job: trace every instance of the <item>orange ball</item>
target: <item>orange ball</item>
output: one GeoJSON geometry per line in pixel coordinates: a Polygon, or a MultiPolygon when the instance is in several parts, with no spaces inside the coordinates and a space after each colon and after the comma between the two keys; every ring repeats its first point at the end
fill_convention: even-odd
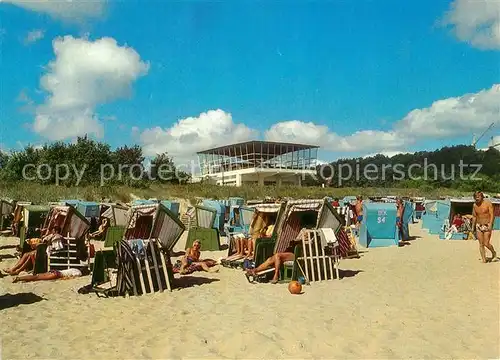
{"type": "Polygon", "coordinates": [[[288,289],[291,294],[300,294],[302,291],[302,285],[297,281],[291,281],[288,286],[288,289]]]}

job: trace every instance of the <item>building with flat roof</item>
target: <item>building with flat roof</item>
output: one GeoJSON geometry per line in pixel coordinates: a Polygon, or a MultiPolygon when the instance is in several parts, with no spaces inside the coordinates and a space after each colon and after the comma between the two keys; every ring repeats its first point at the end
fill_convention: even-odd
{"type": "Polygon", "coordinates": [[[227,185],[240,186],[246,184],[273,185],[291,184],[300,186],[303,179],[308,175],[316,175],[316,170],[318,146],[310,145],[261,141],[250,141],[246,142],[219,147],[203,151],[197,152],[201,174],[201,179],[210,180],[219,185],[227,185]]]}

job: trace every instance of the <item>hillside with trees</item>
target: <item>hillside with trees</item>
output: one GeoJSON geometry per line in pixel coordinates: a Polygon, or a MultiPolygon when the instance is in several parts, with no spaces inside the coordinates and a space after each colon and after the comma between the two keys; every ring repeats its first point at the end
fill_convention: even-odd
{"type": "Polygon", "coordinates": [[[319,166],[316,170],[324,175],[318,177],[321,181],[311,181],[310,185],[322,182],[326,185],[337,187],[347,187],[364,188],[368,187],[383,188],[397,188],[420,189],[424,191],[439,188],[447,188],[468,192],[480,189],[491,192],[500,192],[500,151],[494,148],[490,148],[486,151],[478,150],[471,146],[461,146],[445,147],[435,151],[421,152],[410,154],[399,154],[392,157],[381,155],[363,158],[340,159],[328,165],[319,166]],[[353,175],[349,176],[351,171],[353,175]]]}
{"type": "Polygon", "coordinates": [[[126,199],[130,192],[141,193],[145,196],[153,196],[159,192],[166,192],[164,196],[205,197],[221,198],[228,196],[262,197],[269,196],[315,197],[336,194],[340,196],[356,193],[369,194],[399,193],[416,195],[471,192],[477,189],[492,193],[500,193],[500,152],[493,148],[483,152],[470,146],[446,147],[435,151],[410,154],[402,154],[391,157],[380,155],[374,157],[343,159],[317,167],[317,176],[306,179],[304,187],[300,189],[289,187],[260,187],[229,188],[213,186],[208,184],[189,184],[190,175],[178,170],[173,160],[167,153],[159,154],[151,160],[146,160],[140,146],[125,146],[113,149],[107,144],[83,137],[70,144],[59,142],[48,144],[40,148],[29,146],[20,151],[5,153],[0,152],[0,196],[11,196],[42,199],[81,195],[83,190],[88,200],[107,195],[126,199]],[[118,195],[120,186],[127,195],[118,195]]]}

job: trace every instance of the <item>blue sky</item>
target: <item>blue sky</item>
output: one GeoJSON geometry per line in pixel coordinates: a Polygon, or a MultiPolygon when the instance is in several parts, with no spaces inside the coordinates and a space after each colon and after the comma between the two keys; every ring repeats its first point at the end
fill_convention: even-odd
{"type": "MultiPolygon", "coordinates": [[[[148,156],[167,150],[179,161],[190,159],[197,150],[255,138],[321,145],[320,157],[325,160],[341,157],[432,149],[446,145],[472,142],[472,133],[480,133],[500,116],[500,2],[470,0],[404,2],[392,0],[374,1],[319,1],[263,2],[247,1],[77,2],[62,4],[56,1],[36,4],[20,0],[12,0],[0,4],[1,33],[0,142],[2,149],[18,149],[29,143],[37,145],[56,140],[71,141],[78,135],[88,134],[112,145],[140,144],[148,156]]],[[[478,144],[484,148],[492,136],[500,135],[499,124],[478,144]]]]}

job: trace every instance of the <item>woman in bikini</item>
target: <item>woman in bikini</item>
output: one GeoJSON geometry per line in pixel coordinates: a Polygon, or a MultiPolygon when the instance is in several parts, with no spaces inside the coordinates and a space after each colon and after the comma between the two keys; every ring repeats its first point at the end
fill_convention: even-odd
{"type": "Polygon", "coordinates": [[[35,264],[37,249],[38,246],[44,244],[50,245],[56,241],[60,241],[64,239],[61,233],[61,227],[54,227],[51,234],[45,236],[41,239],[27,239],[26,241],[30,246],[31,250],[23,254],[17,263],[12,268],[8,269],[4,269],[4,272],[12,276],[18,275],[21,272],[33,267],[35,264]]]}
{"type": "Polygon", "coordinates": [[[209,272],[217,272],[219,269],[211,269],[209,265],[212,265],[213,261],[211,260],[200,260],[201,253],[200,248],[201,250],[201,243],[199,240],[195,240],[192,247],[187,249],[185,255],[181,259],[181,265],[179,273],[183,275],[187,273],[189,267],[194,266],[200,266],[204,271],[209,272]]]}

